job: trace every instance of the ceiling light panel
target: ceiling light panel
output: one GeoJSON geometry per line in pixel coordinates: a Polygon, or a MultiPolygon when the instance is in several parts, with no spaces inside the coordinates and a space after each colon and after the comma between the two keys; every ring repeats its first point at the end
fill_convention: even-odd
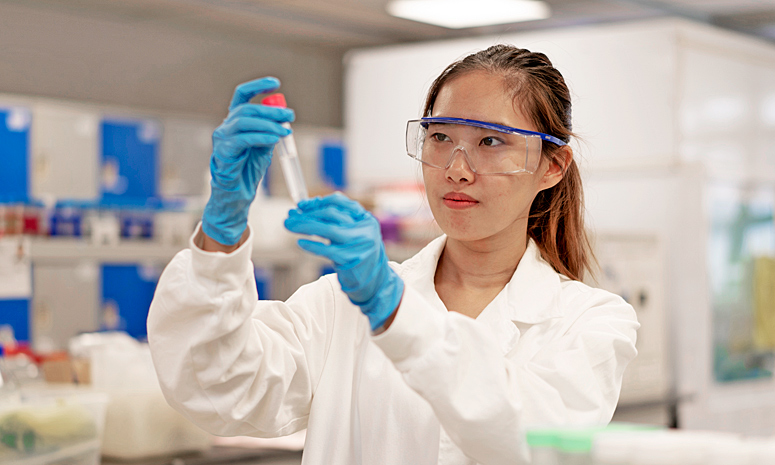
{"type": "Polygon", "coordinates": [[[397,17],[454,29],[466,28],[544,19],[550,17],[550,10],[546,2],[534,0],[395,0],[388,3],[387,8],[388,13],[397,17]]]}

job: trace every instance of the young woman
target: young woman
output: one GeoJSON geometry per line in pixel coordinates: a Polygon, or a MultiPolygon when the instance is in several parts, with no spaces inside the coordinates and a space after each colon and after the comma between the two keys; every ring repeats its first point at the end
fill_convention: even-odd
{"type": "Polygon", "coordinates": [[[523,433],[532,426],[605,424],[611,419],[619,394],[624,367],[634,358],[637,323],[633,309],[619,297],[579,282],[591,259],[583,228],[581,179],[568,144],[571,134],[571,103],[566,83],[545,55],[499,44],[450,65],[431,86],[422,118],[407,124],[407,151],[421,163],[429,205],[444,234],[403,264],[388,263],[376,219],[355,202],[340,194],[300,202],[285,222],[290,231],[324,237],[331,243],[301,240],[300,247],[330,259],[337,271],[299,289],[287,302],[258,301],[250,259],[252,234],[246,224],[247,210],[279,137],[288,133],[279,124],[293,118],[291,111],[247,103],[254,95],[275,90],[280,83],[267,77],[238,87],[227,118],[214,134],[212,195],[189,248],[179,253],[162,274],[148,320],[149,340],[161,385],[170,404],[201,427],[217,435],[283,436],[307,428],[304,464],[521,464],[530,461],[523,433]]]}

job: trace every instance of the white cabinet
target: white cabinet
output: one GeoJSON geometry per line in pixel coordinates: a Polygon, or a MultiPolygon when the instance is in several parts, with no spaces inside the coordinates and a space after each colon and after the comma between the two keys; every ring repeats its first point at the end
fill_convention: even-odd
{"type": "Polygon", "coordinates": [[[36,350],[45,351],[55,349],[66,349],[70,338],[84,332],[92,332],[100,329],[102,320],[98,310],[100,306],[100,275],[99,266],[94,262],[74,261],[67,263],[54,264],[39,263],[34,267],[33,276],[35,286],[32,301],[32,330],[31,339],[36,350]]]}
{"type": "Polygon", "coordinates": [[[159,192],[162,197],[199,196],[204,192],[209,173],[209,161],[212,148],[212,133],[217,124],[208,121],[178,118],[165,118],[163,122],[164,132],[161,145],[161,171],[159,192]]]}
{"type": "Polygon", "coordinates": [[[98,197],[98,159],[99,115],[95,110],[78,106],[48,102],[37,102],[33,109],[31,196],[40,198],[94,199],[98,197]]]}

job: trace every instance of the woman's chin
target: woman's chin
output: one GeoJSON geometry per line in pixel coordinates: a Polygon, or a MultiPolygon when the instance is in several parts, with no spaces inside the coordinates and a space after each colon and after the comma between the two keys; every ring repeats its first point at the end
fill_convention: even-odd
{"type": "Polygon", "coordinates": [[[442,231],[447,235],[448,239],[450,239],[461,242],[474,242],[481,241],[487,239],[490,235],[484,233],[480,231],[462,230],[455,228],[442,228],[442,231]]]}

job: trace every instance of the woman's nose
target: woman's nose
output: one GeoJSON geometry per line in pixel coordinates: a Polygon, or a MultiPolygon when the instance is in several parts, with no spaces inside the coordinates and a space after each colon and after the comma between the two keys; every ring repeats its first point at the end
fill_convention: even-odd
{"type": "Polygon", "coordinates": [[[446,177],[453,182],[472,182],[475,174],[470,164],[469,158],[465,149],[461,147],[458,147],[453,150],[450,161],[448,163],[446,170],[446,177]]]}

